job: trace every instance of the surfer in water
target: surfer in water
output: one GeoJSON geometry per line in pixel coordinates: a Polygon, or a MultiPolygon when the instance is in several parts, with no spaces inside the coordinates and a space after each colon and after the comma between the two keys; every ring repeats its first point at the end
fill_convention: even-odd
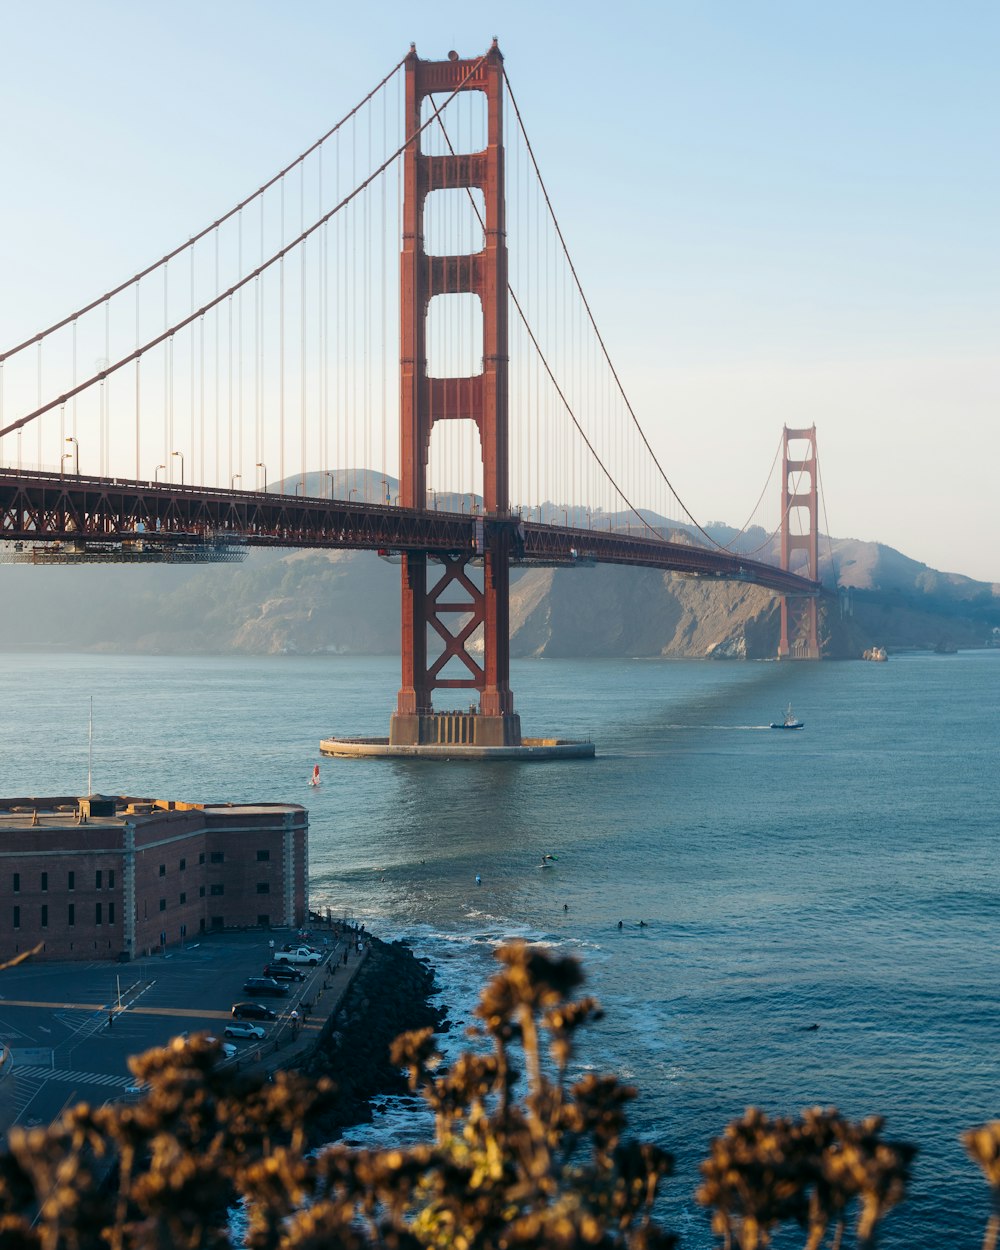
{"type": "Polygon", "coordinates": [[[315,763],[309,784],[312,786],[318,786],[320,783],[320,772],[319,765],[315,763]]]}
{"type": "Polygon", "coordinates": [[[479,886],[481,885],[481,876],[480,874],[476,874],[475,881],[476,885],[479,886]]]}

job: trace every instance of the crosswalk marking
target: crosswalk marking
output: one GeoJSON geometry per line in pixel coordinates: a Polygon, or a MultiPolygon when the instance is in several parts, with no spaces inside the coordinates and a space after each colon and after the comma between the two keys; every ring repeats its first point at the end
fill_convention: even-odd
{"type": "Polygon", "coordinates": [[[31,1066],[19,1066],[14,1070],[17,1077],[27,1077],[32,1081],[62,1081],[83,1084],[103,1085],[127,1089],[135,1083],[133,1078],[124,1078],[112,1075],[70,1071],[31,1066]]]}

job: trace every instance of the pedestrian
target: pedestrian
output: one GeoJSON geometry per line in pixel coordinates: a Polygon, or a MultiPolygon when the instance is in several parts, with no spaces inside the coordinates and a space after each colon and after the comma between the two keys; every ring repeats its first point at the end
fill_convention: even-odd
{"type": "Polygon", "coordinates": [[[113,1011],[110,1011],[108,1015],[107,1028],[111,1029],[113,1025],[113,1011]]]}
{"type": "Polygon", "coordinates": [[[346,967],[348,963],[348,951],[345,946],[343,957],[343,962],[346,967]]]}

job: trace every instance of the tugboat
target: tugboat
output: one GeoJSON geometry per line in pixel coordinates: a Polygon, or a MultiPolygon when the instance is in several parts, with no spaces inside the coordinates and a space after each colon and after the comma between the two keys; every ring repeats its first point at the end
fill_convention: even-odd
{"type": "Polygon", "coordinates": [[[802,729],[805,723],[796,719],[793,712],[791,703],[787,707],[784,721],[780,723],[773,722],[769,725],[771,729],[786,730],[791,730],[802,729]]]}

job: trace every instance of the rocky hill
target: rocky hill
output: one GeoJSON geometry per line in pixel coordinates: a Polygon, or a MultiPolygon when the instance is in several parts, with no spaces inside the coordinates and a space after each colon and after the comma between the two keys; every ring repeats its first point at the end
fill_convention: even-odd
{"type": "MultiPolygon", "coordinates": [[[[8,610],[0,616],[0,649],[54,648],[161,653],[284,653],[389,654],[399,649],[399,569],[370,553],[298,551],[285,553],[252,552],[243,565],[42,568],[9,565],[0,572],[8,610]]],[[[761,658],[777,653],[778,600],[766,590],[738,583],[713,582],[641,569],[599,566],[574,569],[531,569],[514,573],[511,609],[511,647],[515,656],[663,656],[761,658]]],[[[824,604],[821,629],[827,654],[858,657],[866,647],[982,646],[1000,624],[1000,587],[934,571],[876,544],[844,543],[844,577],[853,588],[837,600],[824,604]]]]}
{"type": "MultiPolygon", "coordinates": [[[[200,566],[5,566],[0,573],[8,610],[0,616],[0,650],[53,648],[160,653],[209,653],[392,654],[399,650],[399,568],[370,553],[254,550],[243,564],[200,566]]],[[[779,627],[778,599],[761,588],[617,566],[516,570],[512,579],[511,648],[514,656],[550,656],[767,658],[776,655],[779,627]]],[[[983,647],[1000,627],[1000,586],[934,570],[882,544],[833,539],[823,568],[824,580],[841,585],[841,596],[823,602],[821,631],[827,655],[857,658],[865,648],[983,647]]],[[[333,484],[335,493],[347,495],[351,476],[343,473],[333,484]]],[[[664,529],[684,530],[664,520],[664,529]]],[[[306,486],[318,493],[320,481],[306,486]]]]}

